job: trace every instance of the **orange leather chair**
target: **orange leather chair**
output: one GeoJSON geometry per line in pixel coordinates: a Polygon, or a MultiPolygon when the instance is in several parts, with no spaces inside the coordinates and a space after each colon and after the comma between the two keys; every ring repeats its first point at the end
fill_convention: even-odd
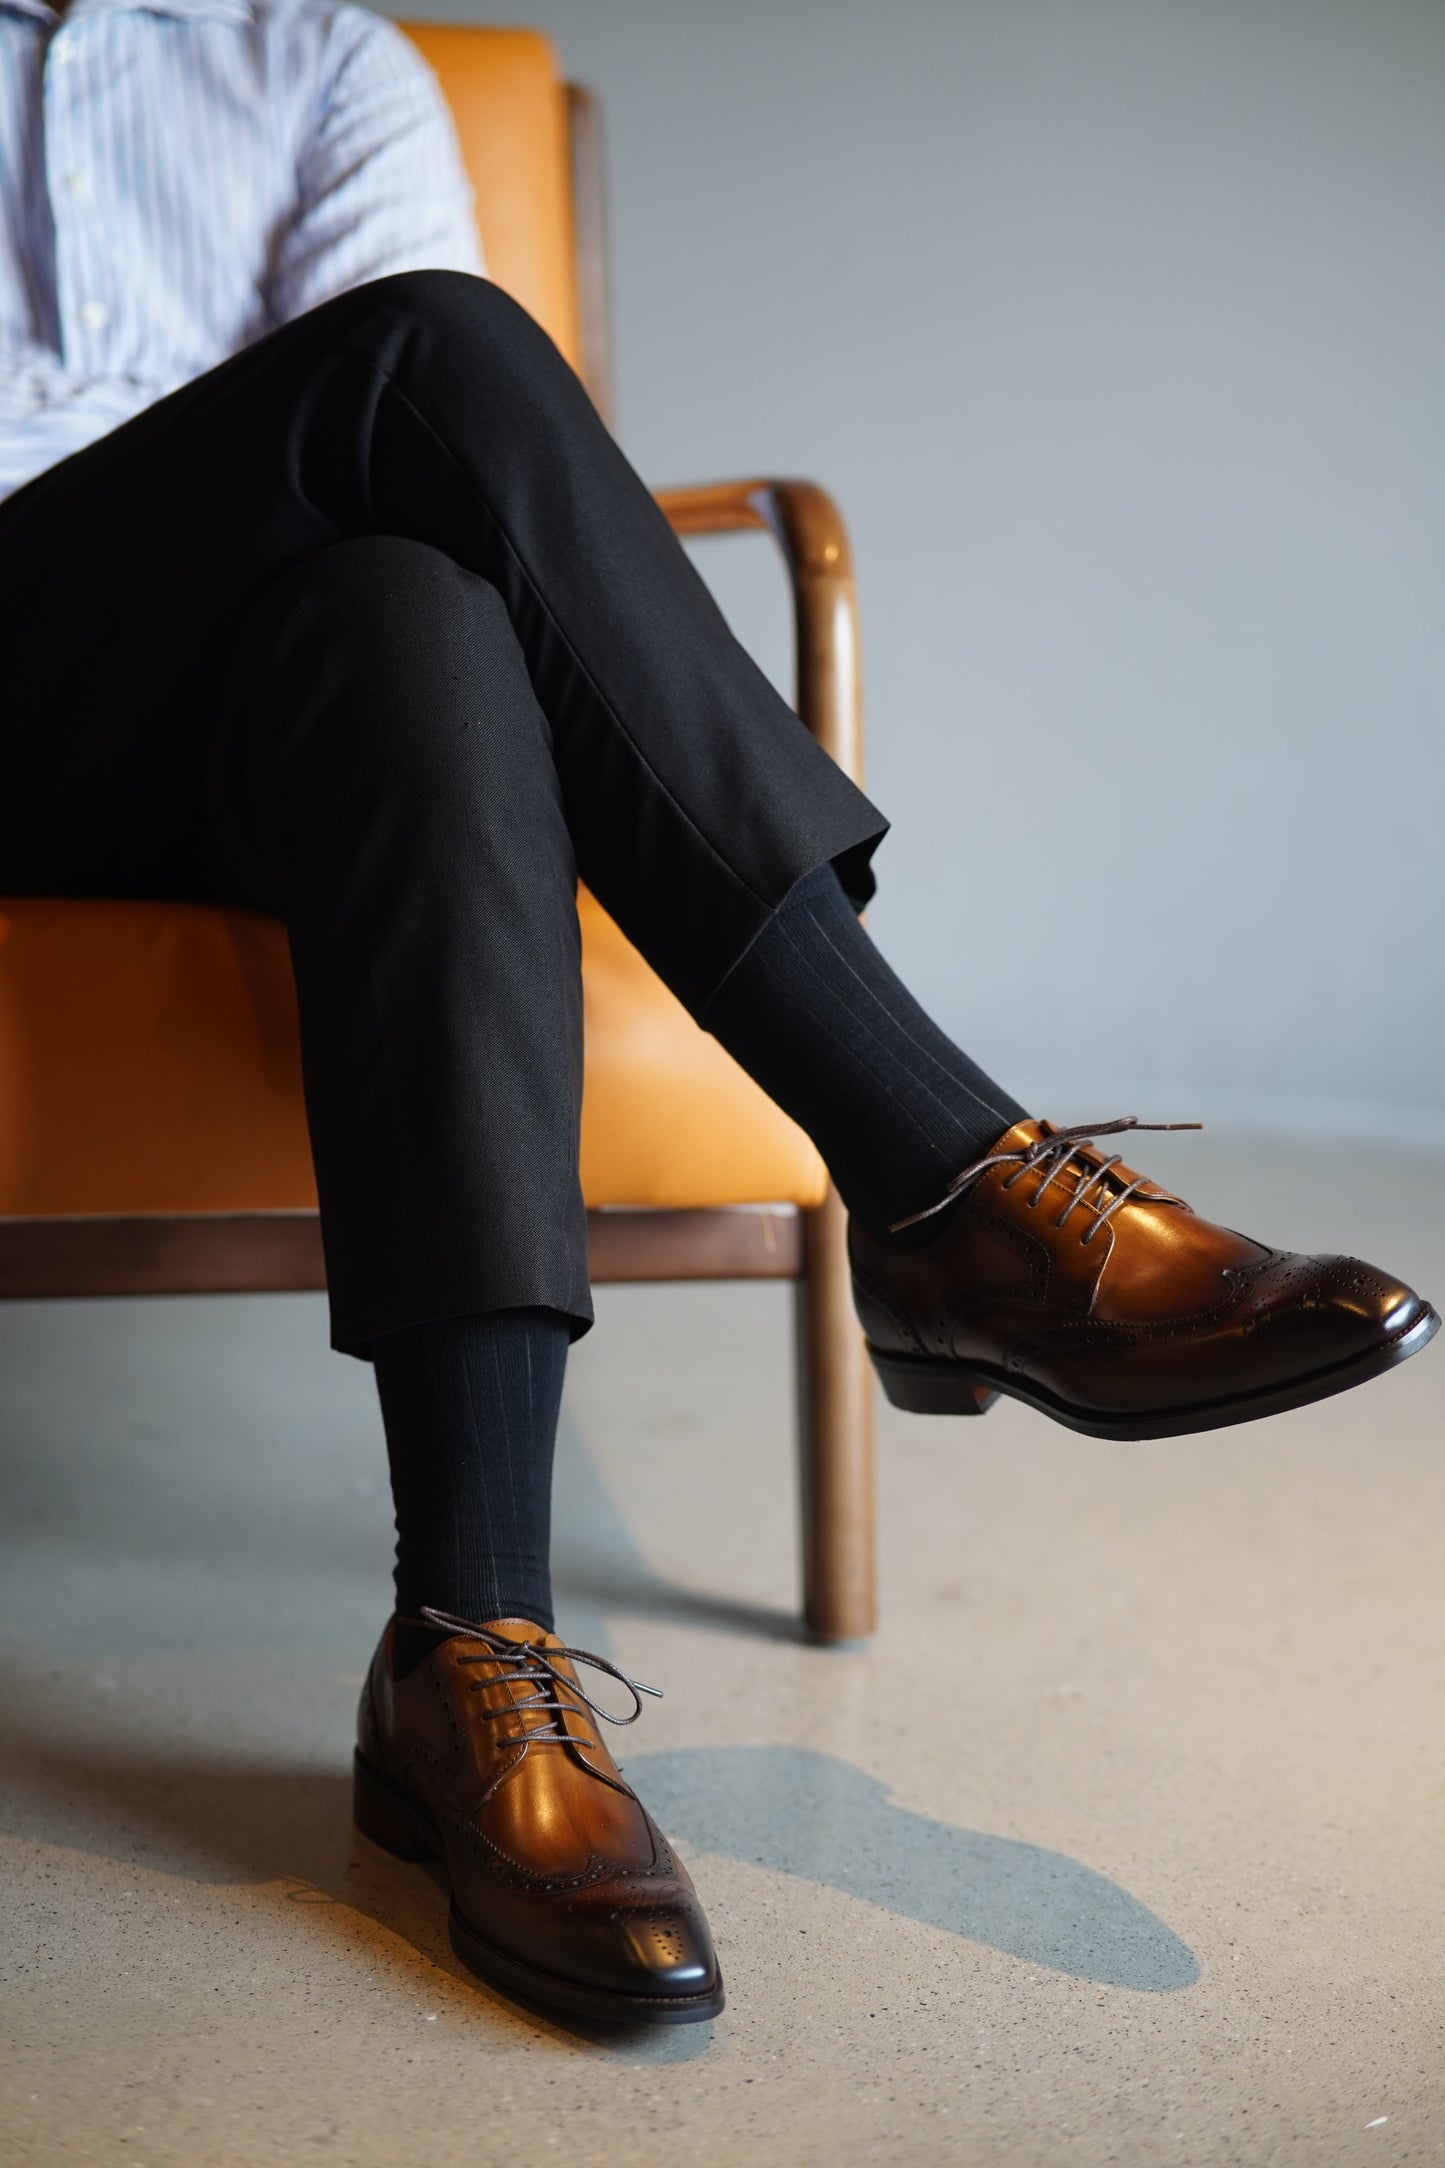
{"type": "MultiPolygon", "coordinates": [[[[302,1098],[294,991],[282,925],[256,912],[175,903],[0,898],[0,1293],[11,1297],[311,1289],[325,1284],[302,1098]]],[[[865,1635],[874,1623],[870,1378],[850,1300],[842,1210],[811,1143],[688,1016],[592,898],[581,894],[586,1040],[581,1159],[595,1281],[777,1277],[796,1281],[806,1619],[819,1638],[865,1635]]],[[[609,376],[599,122],[591,97],[561,79],[548,41],[532,32],[414,25],[409,32],[439,76],[456,116],[491,274],[541,321],[608,412],[609,376]]],[[[860,747],[855,598],[846,536],[833,502],[809,483],[755,480],[664,493],[661,501],[680,534],[762,528],[781,546],[796,600],[798,712],[838,761],[857,775],[860,747]]]]}

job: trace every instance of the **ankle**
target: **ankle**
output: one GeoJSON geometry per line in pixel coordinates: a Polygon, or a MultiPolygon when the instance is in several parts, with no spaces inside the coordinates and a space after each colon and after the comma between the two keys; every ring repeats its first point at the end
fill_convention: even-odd
{"type": "Polygon", "coordinates": [[[393,1682],[399,1682],[407,1677],[450,1636],[446,1631],[434,1627],[424,1620],[398,1612],[393,1623],[391,1647],[391,1667],[393,1682]]]}
{"type": "Polygon", "coordinates": [[[874,1238],[886,1247],[901,1250],[924,1249],[937,1241],[948,1231],[964,1201],[964,1194],[960,1194],[940,1210],[925,1218],[901,1227],[890,1221],[877,1229],[868,1229],[874,1238]]]}

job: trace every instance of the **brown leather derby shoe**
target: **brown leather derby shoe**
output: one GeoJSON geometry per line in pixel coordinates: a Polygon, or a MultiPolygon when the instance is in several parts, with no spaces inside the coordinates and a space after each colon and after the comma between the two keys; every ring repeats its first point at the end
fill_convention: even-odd
{"type": "Polygon", "coordinates": [[[959,1200],[938,1239],[920,1248],[900,1248],[849,1227],[855,1300],[875,1364],[892,1403],[919,1413],[980,1414],[1003,1392],[1088,1435],[1125,1440],[1176,1435],[1230,1425],[1306,1404],[1363,1382],[1424,1347],[1441,1323],[1429,1304],[1397,1280],[1352,1258],[1283,1253],[1203,1220],[1177,1198],[1086,1140],[1148,1125],[1126,1119],[1065,1129],[1029,1120],[1014,1125],[919,1221],[959,1200]]]}
{"type": "Polygon", "coordinates": [[[509,1618],[478,1625],[428,1611],[427,1621],[452,1634],[401,1680],[394,1679],[390,1623],[373,1660],[360,1703],[353,1814],[360,1830],[400,1858],[439,1858],[451,1883],[451,1943],[471,1970],[516,1995],[580,2016],[629,2023],[678,2023],[712,2018],[724,2007],[723,1987],[706,1920],[690,1877],[616,1767],[594,1719],[604,1713],[579,1687],[575,1665],[583,1661],[621,1681],[634,1696],[633,1721],[644,1690],[602,1659],[571,1649],[532,1622],[509,1618]]]}

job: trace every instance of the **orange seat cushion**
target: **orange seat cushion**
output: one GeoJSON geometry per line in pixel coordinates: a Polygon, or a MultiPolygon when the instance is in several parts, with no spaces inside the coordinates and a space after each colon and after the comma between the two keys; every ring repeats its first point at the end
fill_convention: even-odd
{"type": "MultiPolygon", "coordinates": [[[[295,998],[284,927],[259,913],[199,905],[109,900],[17,899],[0,903],[0,1215],[216,1212],[314,1207],[316,1196],[303,1108],[295,998]]],[[[699,1207],[745,1203],[821,1201],[827,1177],[812,1144],[690,1018],[595,902],[581,896],[586,1043],[581,1162],[588,1206],[699,1207]]]]}

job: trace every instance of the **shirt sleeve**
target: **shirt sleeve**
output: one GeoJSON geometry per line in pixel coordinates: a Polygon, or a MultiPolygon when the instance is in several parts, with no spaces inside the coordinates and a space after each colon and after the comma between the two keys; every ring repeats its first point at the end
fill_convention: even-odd
{"type": "Polygon", "coordinates": [[[336,294],[377,278],[407,270],[437,268],[484,274],[473,200],[449,110],[438,82],[410,41],[389,22],[346,7],[334,19],[324,79],[298,159],[296,209],[275,251],[267,299],[276,322],[289,321],[336,294]]]}

